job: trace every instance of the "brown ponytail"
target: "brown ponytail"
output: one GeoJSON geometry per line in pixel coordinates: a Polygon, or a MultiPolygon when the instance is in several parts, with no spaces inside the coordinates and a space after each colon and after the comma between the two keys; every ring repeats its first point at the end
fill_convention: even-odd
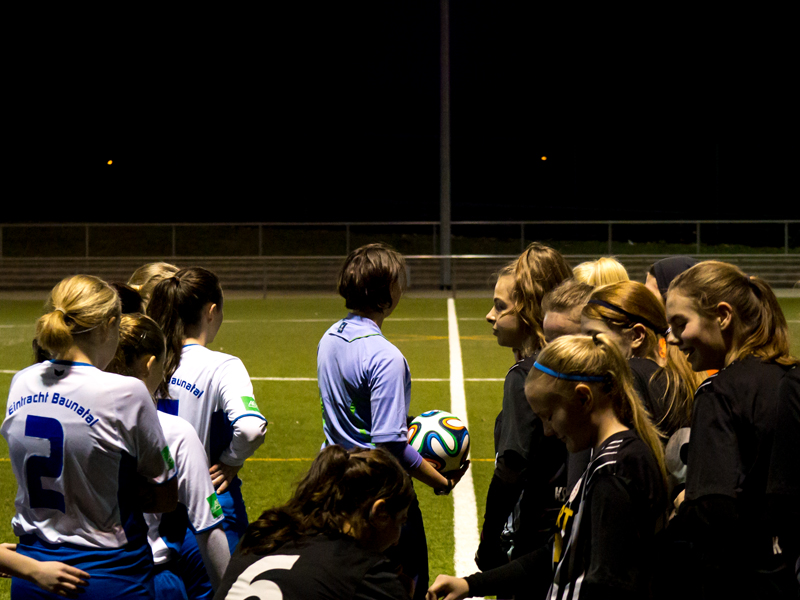
{"type": "Polygon", "coordinates": [[[694,301],[700,313],[710,317],[714,316],[716,307],[722,302],[728,303],[734,311],[734,332],[732,348],[727,349],[731,362],[752,354],[767,362],[774,362],[785,365],[798,364],[798,358],[791,357],[787,322],[775,295],[768,284],[758,277],[749,277],[736,266],[719,261],[706,261],[697,264],[676,277],[670,285],[668,293],[678,293],[694,301]]]}
{"type": "MultiPolygon", "coordinates": [[[[636,352],[635,356],[659,362],[660,340],[664,338],[668,326],[664,306],[654,294],[643,284],[633,281],[623,281],[596,288],[591,296],[589,303],[584,306],[582,314],[588,318],[601,320],[612,326],[616,326],[625,329],[630,328],[639,323],[645,326],[645,341],[636,352]]],[[[655,424],[668,430],[675,429],[690,421],[694,394],[702,379],[691,368],[684,354],[674,347],[667,345],[666,366],[658,368],[653,374],[650,381],[664,375],[666,387],[664,416],[662,422],[655,424]]]]}
{"type": "Polygon", "coordinates": [[[201,267],[192,267],[178,271],[174,276],[161,280],[155,287],[147,307],[147,314],[159,325],[167,340],[165,367],[165,380],[158,392],[161,397],[167,397],[168,393],[167,383],[178,368],[183,344],[186,337],[185,327],[199,324],[203,307],[210,303],[216,304],[222,309],[223,299],[222,289],[216,274],[201,267]]]}
{"type": "Polygon", "coordinates": [[[544,295],[572,276],[572,271],[563,256],[556,250],[538,242],[532,242],[518,258],[498,273],[498,277],[512,275],[514,279],[512,294],[514,309],[519,319],[522,330],[526,333],[526,342],[521,350],[524,356],[531,356],[545,345],[546,341],[542,327],[544,314],[541,306],[544,295]]]}

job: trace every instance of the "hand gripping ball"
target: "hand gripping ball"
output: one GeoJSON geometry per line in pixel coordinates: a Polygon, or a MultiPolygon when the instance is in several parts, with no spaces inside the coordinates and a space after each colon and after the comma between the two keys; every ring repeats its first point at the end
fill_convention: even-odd
{"type": "Polygon", "coordinates": [[[470,440],[467,428],[459,418],[447,412],[438,410],[430,410],[413,419],[408,429],[408,443],[427,461],[438,471],[442,473],[458,470],[468,458],[470,440]]]}

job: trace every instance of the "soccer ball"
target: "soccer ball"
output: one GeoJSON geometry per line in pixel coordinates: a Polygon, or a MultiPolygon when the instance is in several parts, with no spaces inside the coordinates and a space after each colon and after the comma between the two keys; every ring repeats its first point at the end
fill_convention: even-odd
{"type": "Polygon", "coordinates": [[[448,412],[437,410],[430,410],[413,419],[408,429],[408,443],[427,461],[438,471],[442,473],[458,470],[468,458],[470,440],[468,431],[462,420],[448,412]]]}

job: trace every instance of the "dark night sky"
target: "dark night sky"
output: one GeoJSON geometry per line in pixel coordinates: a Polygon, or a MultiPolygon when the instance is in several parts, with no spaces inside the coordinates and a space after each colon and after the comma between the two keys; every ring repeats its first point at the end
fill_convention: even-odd
{"type": "MultiPolygon", "coordinates": [[[[107,14],[105,28],[72,30],[63,44],[43,39],[43,51],[32,57],[26,85],[16,88],[20,130],[9,172],[17,212],[2,220],[131,221],[304,221],[437,220],[439,215],[439,2],[430,2],[300,3],[250,14],[229,12],[185,15],[107,14]],[[56,213],[41,210],[41,202],[58,207],[56,213]]],[[[789,57],[778,40],[742,14],[730,38],[717,37],[721,22],[679,18],[674,24],[646,14],[550,15],[529,3],[451,0],[452,190],[454,220],[773,218],[800,218],[794,180],[797,158],[789,107],[789,57]]]]}

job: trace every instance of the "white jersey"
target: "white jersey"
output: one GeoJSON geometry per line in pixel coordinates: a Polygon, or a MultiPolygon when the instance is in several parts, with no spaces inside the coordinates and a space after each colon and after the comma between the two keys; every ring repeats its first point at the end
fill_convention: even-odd
{"type": "Polygon", "coordinates": [[[146,527],[136,501],[137,474],[145,477],[150,483],[162,484],[175,475],[175,467],[159,423],[155,406],[144,384],[137,379],[104,372],[89,364],[63,361],[47,361],[27,368],[14,376],[10,388],[5,420],[0,431],[8,442],[11,464],[18,486],[15,502],[16,512],[12,522],[15,535],[36,534],[40,539],[52,544],[68,543],[96,548],[119,548],[134,540],[144,543],[146,527]]]}
{"type": "Polygon", "coordinates": [[[159,407],[166,412],[179,416],[189,422],[195,429],[204,447],[209,463],[213,465],[220,461],[231,466],[241,466],[263,442],[266,431],[267,422],[260,412],[254,398],[253,387],[246,369],[241,360],[233,356],[211,350],[199,344],[191,344],[183,347],[179,367],[169,381],[169,393],[172,400],[160,400],[159,407]]]}
{"type": "Polygon", "coordinates": [[[177,469],[179,509],[164,515],[156,513],[146,514],[145,518],[149,528],[148,541],[151,547],[155,565],[170,561],[173,552],[179,552],[179,545],[186,531],[187,523],[195,533],[201,533],[220,525],[223,520],[223,512],[218,500],[210,477],[208,464],[204,450],[193,427],[183,419],[159,411],[158,416],[177,469]]]}

